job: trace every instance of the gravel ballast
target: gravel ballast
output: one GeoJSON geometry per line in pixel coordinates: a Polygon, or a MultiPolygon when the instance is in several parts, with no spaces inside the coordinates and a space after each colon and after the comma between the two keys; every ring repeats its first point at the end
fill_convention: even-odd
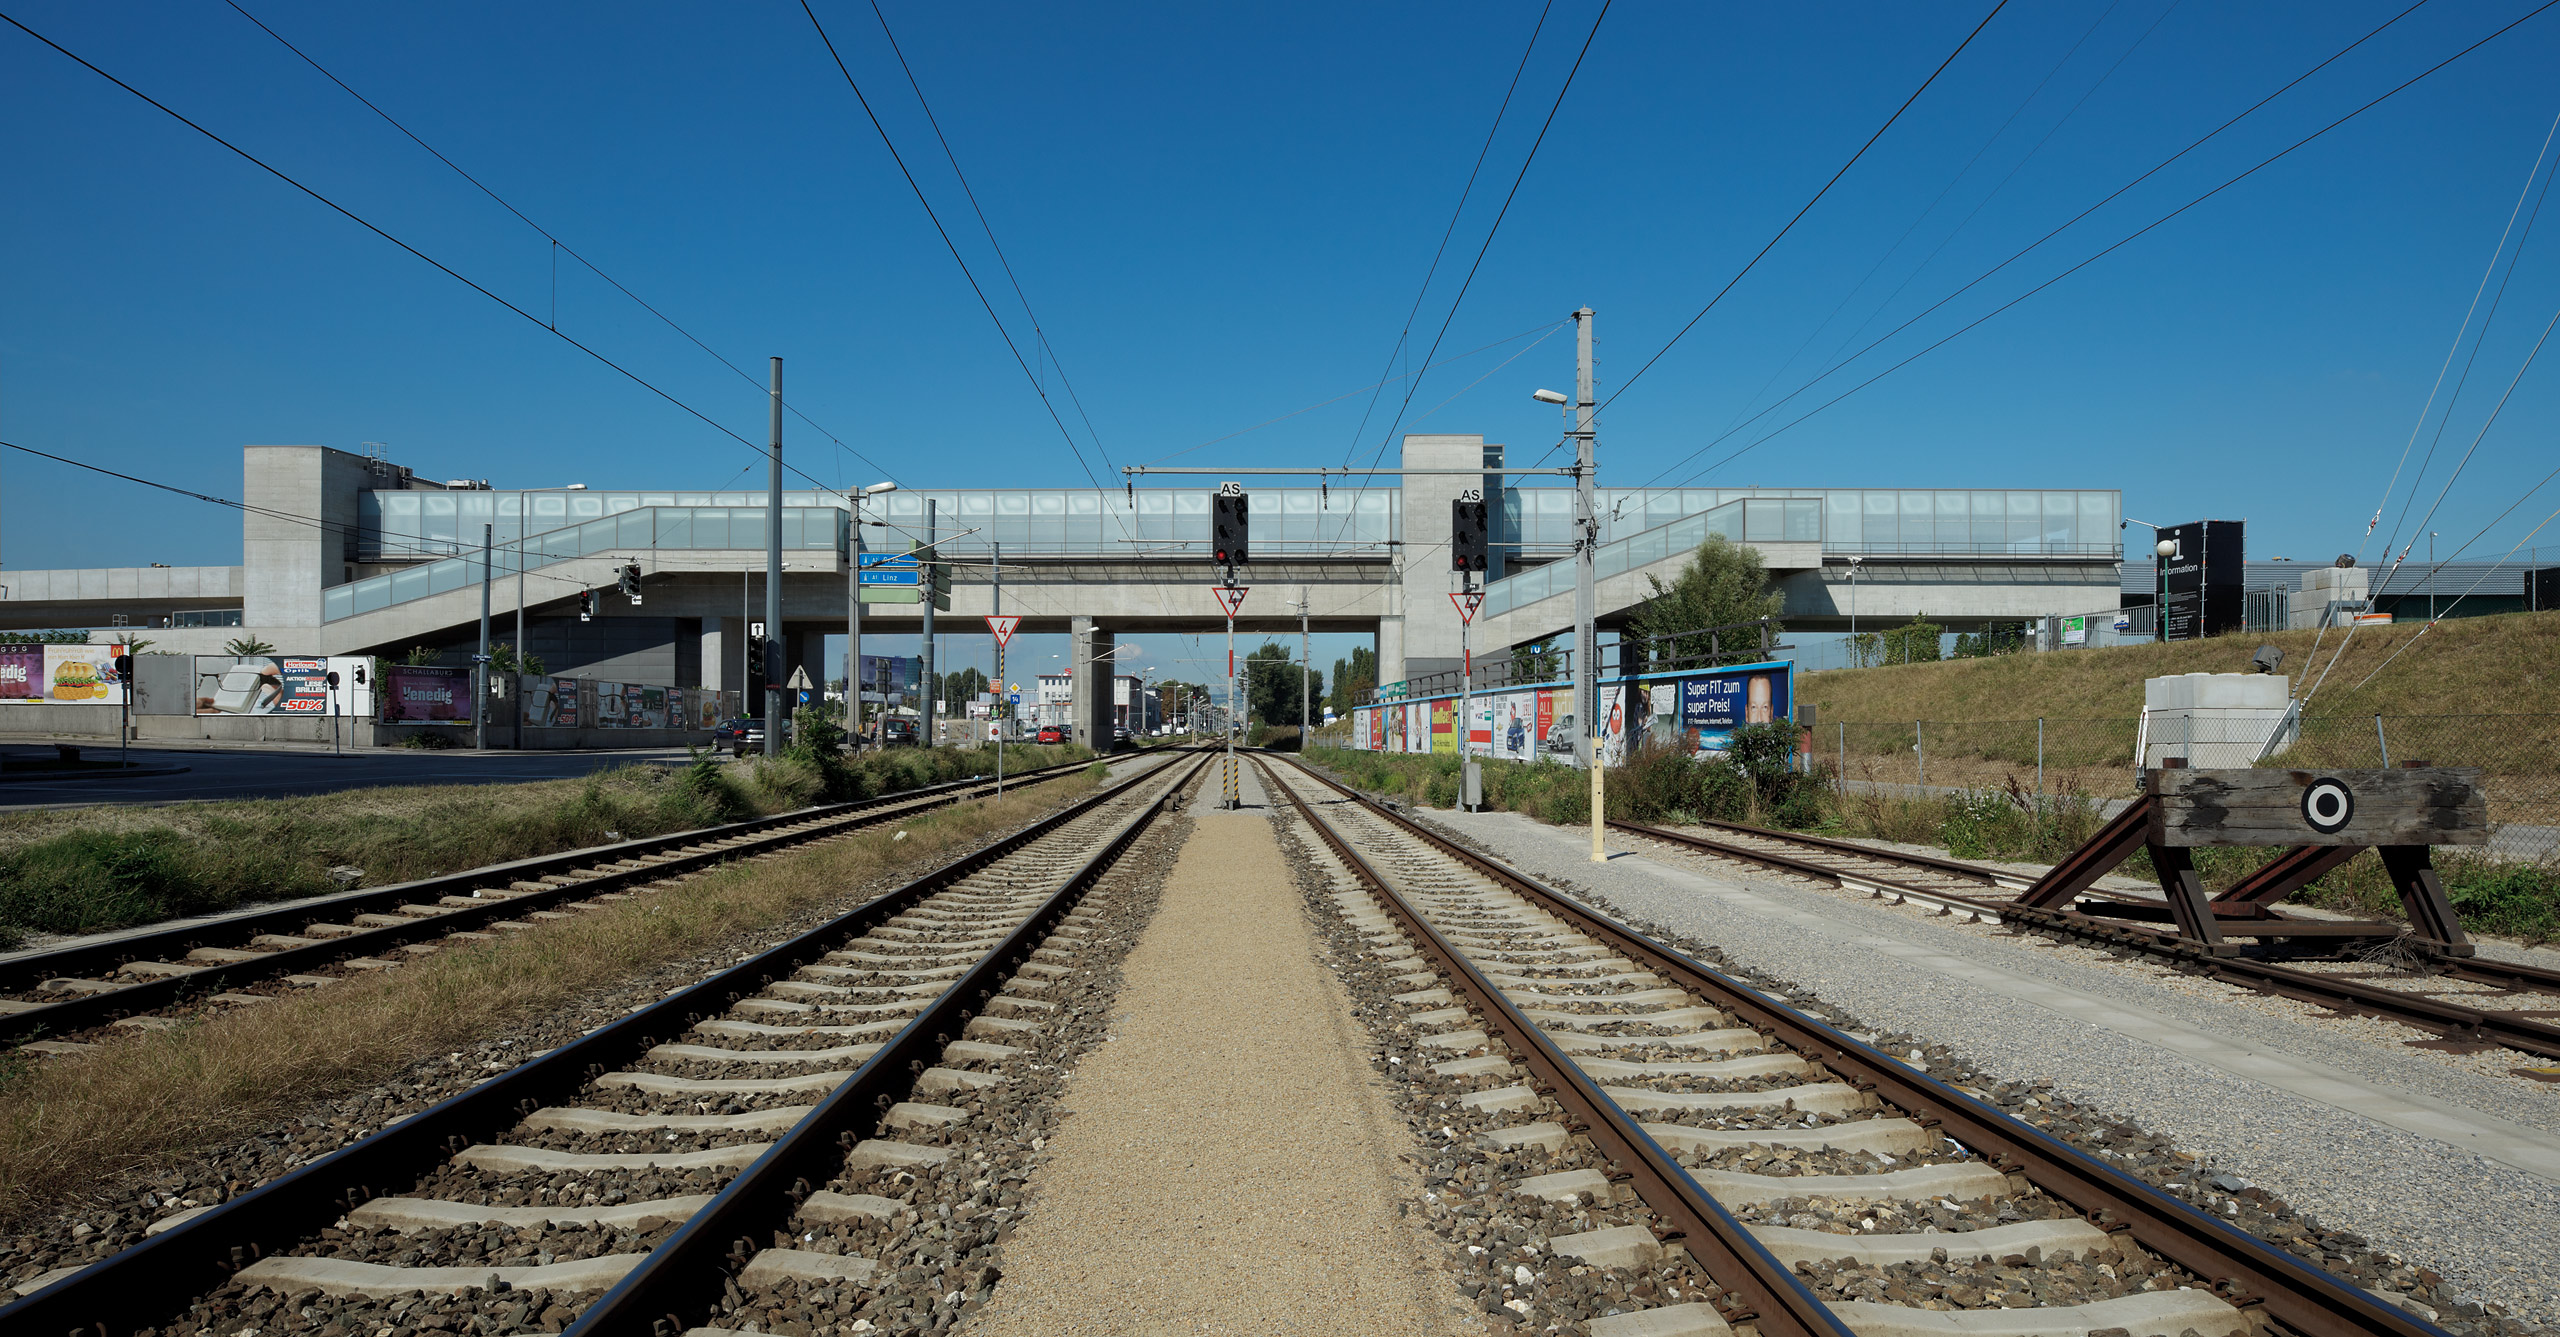
{"type": "Polygon", "coordinates": [[[1892,909],[1653,846],[1594,866],[1583,832],[1543,826],[1514,814],[1431,811],[1412,814],[1602,908],[1714,945],[1728,963],[1792,984],[1876,1028],[1965,1054],[1976,1085],[2034,1093],[2096,1121],[2133,1123],[2198,1159],[2199,1184],[2219,1175],[2332,1230],[2358,1254],[2363,1241],[2406,1260],[2410,1277],[2442,1275],[2453,1321],[2464,1303],[2495,1302],[2534,1324],[2560,1321],[2560,1284],[2539,1231],[2516,1229],[2560,1210],[2560,1183],[2302,1095],[2278,1089],[1965,977],[1982,967],[2177,1022],[2199,1035],[2340,1070],[2353,1080],[2476,1117],[2560,1151],[2560,1100],[2537,1100],[2515,1084],[2191,989],[2125,969],[2083,964],[2046,942],[1953,928],[1914,910],[1892,909]],[[1914,967],[1913,948],[1951,964],[1944,969],[1914,967]]]}

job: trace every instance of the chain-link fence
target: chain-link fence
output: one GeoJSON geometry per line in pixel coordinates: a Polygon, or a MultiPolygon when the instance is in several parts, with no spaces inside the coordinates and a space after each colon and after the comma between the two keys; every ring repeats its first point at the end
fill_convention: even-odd
{"type": "Polygon", "coordinates": [[[2508,858],[2560,863],[2560,714],[2318,717],[2289,721],[2270,711],[2265,721],[2160,714],[2150,718],[1825,723],[1809,729],[1810,761],[1834,766],[1845,782],[1913,796],[1966,789],[2081,794],[2097,800],[2129,800],[2138,792],[2137,743],[2147,758],[2181,757],[2201,766],[2249,766],[2274,734],[2276,747],[2257,766],[2332,769],[2395,767],[2411,762],[2482,768],[2493,832],[2489,852],[2508,858]]]}

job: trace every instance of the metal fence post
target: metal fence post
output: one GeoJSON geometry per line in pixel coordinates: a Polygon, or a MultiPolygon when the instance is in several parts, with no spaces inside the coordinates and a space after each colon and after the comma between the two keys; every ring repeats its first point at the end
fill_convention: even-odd
{"type": "Polygon", "coordinates": [[[2378,712],[2374,717],[2378,748],[2382,767],[2387,769],[2391,766],[2383,718],[2378,712]]]}
{"type": "Polygon", "coordinates": [[[2038,731],[2037,781],[2036,792],[2040,798],[2044,792],[2045,784],[2045,721],[2043,717],[2037,719],[2038,731]]]}
{"type": "Polygon", "coordinates": [[[1843,794],[1845,795],[1847,778],[1845,760],[1845,721],[1837,724],[1838,731],[1839,779],[1843,794]]]}
{"type": "Polygon", "coordinates": [[[1923,722],[1915,720],[1915,754],[1918,785],[1925,797],[1925,738],[1923,730],[1923,722]]]}

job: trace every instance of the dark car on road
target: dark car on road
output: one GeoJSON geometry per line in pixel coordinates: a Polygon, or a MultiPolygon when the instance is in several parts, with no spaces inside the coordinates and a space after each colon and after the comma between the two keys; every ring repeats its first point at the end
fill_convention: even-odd
{"type": "Polygon", "coordinates": [[[901,717],[891,717],[882,722],[883,731],[882,738],[883,746],[911,746],[919,744],[919,728],[917,720],[901,717]]]}
{"type": "MultiPolygon", "coordinates": [[[[722,722],[712,730],[712,744],[715,750],[724,748],[742,756],[751,751],[760,750],[765,737],[763,720],[755,717],[735,717],[722,722]]],[[[787,743],[792,734],[787,720],[783,725],[781,737],[787,743]]]]}

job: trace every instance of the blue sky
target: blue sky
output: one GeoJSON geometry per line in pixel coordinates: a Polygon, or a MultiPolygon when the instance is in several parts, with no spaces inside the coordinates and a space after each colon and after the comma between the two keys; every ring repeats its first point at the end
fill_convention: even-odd
{"type": "MultiPolygon", "coordinates": [[[[1376,7],[923,6],[884,5],[1114,465],[1153,460],[1377,380],[1539,9],[1531,4],[1376,7]]],[[[2560,12],[2544,15],[2221,196],[1698,481],[1726,485],[2119,486],[2142,519],[2247,518],[2253,555],[2315,560],[2356,548],[2553,117],[2560,12]]],[[[796,6],[352,7],[260,0],[248,8],[741,367],[785,355],[792,400],[880,469],[793,423],[791,452],[822,480],[1068,484],[1084,478],[796,6]]],[[[0,27],[0,437],[222,495],[237,495],[241,443],[388,443],[393,457],[437,477],[718,487],[754,460],[732,441],[17,32],[0,27]]],[[[2387,18],[2400,3],[2223,6],[2150,0],[2014,2],[1780,246],[1602,419],[1605,482],[1680,482],[1750,435],[1672,468],[1738,417],[1797,384],[1893,291],[1871,338],[2387,18]]],[[[1979,20],[1985,6],[1677,6],[1627,1],[1612,10],[1441,347],[1445,357],[1596,307],[1605,396],[1689,318],[1979,20]]],[[[532,312],[551,316],[550,246],[220,2],[112,8],[32,0],[8,12],[532,312]]],[[[1875,355],[1951,330],[2532,8],[2519,0],[2435,2],[1875,355]]],[[[212,508],[19,457],[0,461],[0,562],[16,567],[237,561],[237,519],[212,508]]],[[[763,440],[762,394],[565,260],[557,324],[753,442],[763,440]]],[[[2529,371],[2429,528],[2467,538],[2559,462],[2560,352],[2529,371]]],[[[818,11],[1019,339],[1023,323],[866,4],[818,11]]],[[[1427,346],[1597,8],[1558,0],[1413,336],[1427,346]]],[[[1413,415],[1495,373],[1420,424],[1543,450],[1557,423],[1527,392],[1570,379],[1566,336],[1494,371],[1515,343],[1429,373],[1413,415]]],[[[2443,459],[2463,451],[2560,301],[2560,217],[2530,237],[2447,431],[2443,459]]],[[[1362,394],[1186,456],[1183,463],[1366,461],[1383,432],[1362,394]]],[[[2473,550],[2499,552],[2560,504],[2560,488],[2531,497],[2473,550]]]]}

